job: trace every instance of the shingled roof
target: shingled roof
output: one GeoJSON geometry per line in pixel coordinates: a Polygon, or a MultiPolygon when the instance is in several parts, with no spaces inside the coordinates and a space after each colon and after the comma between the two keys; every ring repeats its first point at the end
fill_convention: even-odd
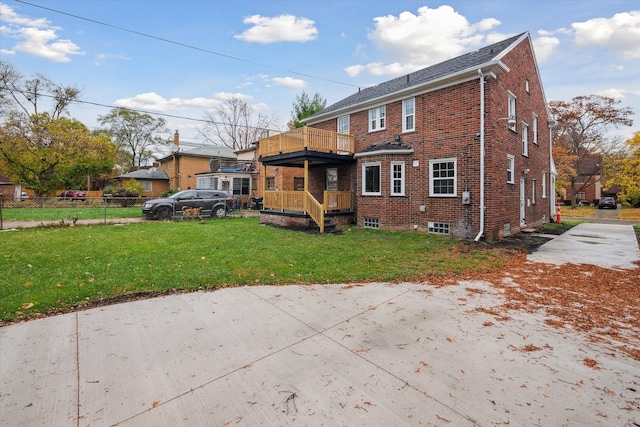
{"type": "Polygon", "coordinates": [[[356,93],[335,103],[307,118],[304,122],[313,122],[315,118],[319,118],[333,112],[347,108],[394,93],[434,82],[450,75],[454,75],[466,70],[476,70],[481,66],[499,60],[502,56],[513,44],[527,33],[522,33],[510,38],[434,65],[382,83],[375,86],[360,90],[356,93]]]}

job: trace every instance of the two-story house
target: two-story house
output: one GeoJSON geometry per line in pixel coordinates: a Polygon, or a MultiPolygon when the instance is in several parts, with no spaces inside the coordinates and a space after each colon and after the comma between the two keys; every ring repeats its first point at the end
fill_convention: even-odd
{"type": "Polygon", "coordinates": [[[307,127],[260,140],[259,158],[263,166],[297,167],[304,170],[303,191],[288,188],[278,192],[265,191],[264,210],[260,212],[262,223],[293,227],[314,223],[324,232],[325,225],[350,221],[360,226],[392,230],[415,230],[466,238],[495,240],[529,227],[548,222],[554,212],[553,171],[549,126],[551,122],[530,36],[525,33],[418,71],[358,91],[306,119],[307,127]]]}

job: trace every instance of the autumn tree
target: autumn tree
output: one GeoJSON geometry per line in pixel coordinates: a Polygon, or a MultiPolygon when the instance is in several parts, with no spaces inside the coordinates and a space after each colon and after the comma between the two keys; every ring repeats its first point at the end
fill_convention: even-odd
{"type": "Polygon", "coordinates": [[[35,191],[36,195],[46,195],[60,188],[80,187],[87,177],[107,173],[114,167],[115,147],[107,136],[93,137],[88,129],[79,121],[63,117],[53,118],[48,113],[32,114],[27,121],[17,115],[12,117],[0,127],[0,168],[12,181],[22,183],[35,191]]]}
{"type": "Polygon", "coordinates": [[[311,99],[308,94],[304,91],[301,94],[296,96],[296,101],[293,105],[293,109],[291,115],[291,120],[288,125],[289,129],[299,128],[304,126],[302,120],[322,110],[326,107],[327,100],[321,97],[321,96],[317,91],[311,99]]]}
{"type": "Polygon", "coordinates": [[[206,113],[204,119],[206,123],[204,127],[199,129],[199,133],[209,142],[218,146],[224,146],[236,150],[241,150],[249,148],[262,137],[268,136],[269,130],[276,127],[277,117],[255,112],[255,109],[245,101],[237,97],[233,97],[226,100],[211,112],[206,113]]]}
{"type": "Polygon", "coordinates": [[[626,201],[636,207],[640,207],[640,131],[636,131],[634,136],[626,141],[623,148],[608,156],[605,163],[607,172],[605,179],[605,186],[609,188],[615,186],[619,186],[620,190],[619,199],[626,201]]]}
{"type": "Polygon", "coordinates": [[[596,95],[574,97],[570,102],[560,101],[550,101],[550,110],[557,123],[553,129],[554,157],[558,174],[558,182],[567,182],[571,189],[571,204],[575,207],[577,194],[600,179],[602,164],[597,168],[590,166],[594,154],[606,155],[612,151],[615,147],[617,140],[609,136],[609,131],[620,126],[632,126],[631,117],[633,113],[630,107],[620,107],[620,102],[608,97],[596,95]]]}
{"type": "Polygon", "coordinates": [[[41,74],[37,74],[28,80],[11,64],[5,61],[0,61],[0,120],[9,120],[10,116],[14,120],[19,118],[26,121],[33,114],[38,115],[46,112],[52,120],[58,120],[62,115],[67,115],[69,106],[79,100],[80,90],[72,86],[62,86],[55,83],[41,74]]]}
{"type": "Polygon", "coordinates": [[[137,170],[152,160],[157,152],[161,152],[163,148],[171,145],[172,141],[164,119],[160,118],[154,118],[150,115],[123,108],[114,108],[106,115],[97,117],[104,128],[97,132],[107,134],[116,145],[118,162],[124,173],[137,170]]]}

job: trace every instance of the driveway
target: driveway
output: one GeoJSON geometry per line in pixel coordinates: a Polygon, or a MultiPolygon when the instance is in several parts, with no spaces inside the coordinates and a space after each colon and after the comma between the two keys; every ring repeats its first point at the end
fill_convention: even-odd
{"type": "MultiPolygon", "coordinates": [[[[558,316],[541,309],[509,309],[509,293],[518,292],[518,283],[533,283],[525,271],[541,276],[558,266],[523,261],[519,269],[495,273],[494,282],[472,278],[451,282],[435,278],[429,283],[384,283],[240,287],[142,300],[41,319],[0,328],[0,426],[255,426],[259,425],[350,426],[499,425],[552,426],[569,425],[640,426],[640,359],[603,339],[595,340],[581,328],[557,326],[558,316]]],[[[618,336],[626,346],[640,350],[638,327],[618,336]]],[[[637,311],[629,310],[620,322],[637,321],[637,311]]]]}

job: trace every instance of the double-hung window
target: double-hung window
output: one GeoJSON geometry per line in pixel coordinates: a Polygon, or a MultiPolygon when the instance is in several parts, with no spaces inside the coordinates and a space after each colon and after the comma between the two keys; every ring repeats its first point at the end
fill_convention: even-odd
{"type": "Polygon", "coordinates": [[[537,115],[533,114],[532,123],[532,140],[533,144],[538,144],[538,119],[537,115]]]}
{"type": "Polygon", "coordinates": [[[403,100],[402,105],[402,113],[403,119],[402,126],[402,131],[405,132],[415,131],[415,98],[410,98],[412,99],[407,99],[403,100]]]}
{"type": "Polygon", "coordinates": [[[391,162],[391,196],[403,196],[405,193],[405,183],[404,170],[405,162],[391,162]]]}
{"type": "Polygon", "coordinates": [[[456,164],[457,162],[455,158],[449,158],[447,159],[438,159],[430,160],[430,172],[429,195],[433,197],[456,197],[456,164]]]}
{"type": "Polygon", "coordinates": [[[531,202],[532,204],[536,204],[536,201],[537,179],[533,178],[535,179],[532,179],[532,187],[531,202]]]}
{"type": "Polygon", "coordinates": [[[362,169],[362,195],[381,195],[381,162],[371,162],[369,163],[364,163],[362,169]]]}
{"type": "Polygon", "coordinates": [[[541,196],[544,200],[546,197],[546,186],[547,176],[547,172],[543,172],[542,177],[542,187],[541,196]]]}
{"type": "Polygon", "coordinates": [[[526,157],[528,157],[528,141],[529,125],[524,122],[522,122],[522,155],[526,157]]]}
{"type": "Polygon", "coordinates": [[[516,131],[516,97],[510,91],[508,94],[508,117],[509,121],[513,124],[509,125],[509,129],[516,131]]]}
{"type": "Polygon", "coordinates": [[[338,117],[337,122],[337,132],[343,134],[350,134],[350,116],[348,115],[344,115],[346,116],[342,116],[338,117]]]}
{"type": "Polygon", "coordinates": [[[515,183],[515,157],[512,155],[507,155],[507,183],[511,184],[515,183]]]}
{"type": "Polygon", "coordinates": [[[386,106],[381,106],[379,107],[373,108],[369,110],[369,131],[371,132],[385,129],[386,123],[386,106]]]}

